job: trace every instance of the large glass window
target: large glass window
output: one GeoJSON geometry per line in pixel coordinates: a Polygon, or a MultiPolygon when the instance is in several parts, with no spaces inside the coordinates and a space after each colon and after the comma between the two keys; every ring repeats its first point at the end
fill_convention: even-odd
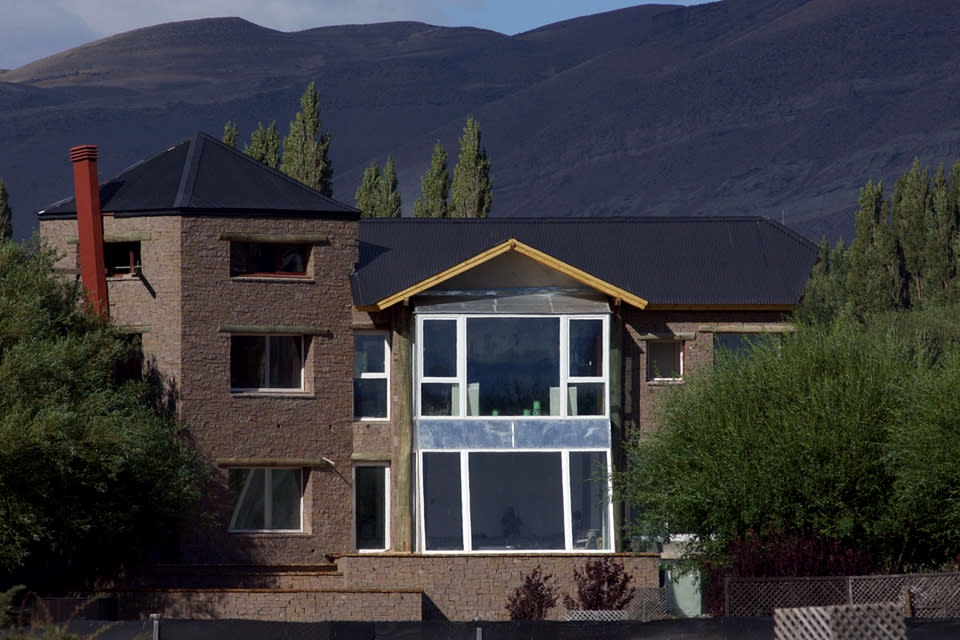
{"type": "Polygon", "coordinates": [[[355,333],[354,342],[354,419],[386,419],[388,415],[389,377],[389,348],[386,333],[355,333]]]}
{"type": "Polygon", "coordinates": [[[425,551],[529,551],[538,550],[571,551],[579,549],[611,550],[612,546],[607,451],[472,451],[440,452],[422,452],[423,547],[425,551]]]}
{"type": "Polygon", "coordinates": [[[302,336],[238,335],[232,335],[231,340],[231,388],[235,391],[280,390],[303,390],[303,366],[304,340],[302,336]]]}
{"type": "Polygon", "coordinates": [[[250,242],[231,242],[230,275],[234,277],[239,276],[305,276],[311,248],[310,244],[293,244],[250,242]]]}
{"type": "Polygon", "coordinates": [[[419,416],[487,417],[546,416],[605,416],[607,411],[608,341],[607,318],[601,317],[548,316],[495,316],[423,317],[419,325],[419,416]]]}
{"type": "Polygon", "coordinates": [[[385,550],[388,546],[388,501],[389,497],[388,482],[388,467],[382,466],[354,466],[356,545],[357,549],[362,551],[385,550]]]}
{"type": "Polygon", "coordinates": [[[229,489],[228,493],[232,512],[229,529],[233,531],[301,530],[302,469],[243,469],[230,469],[228,473],[229,489]]]}

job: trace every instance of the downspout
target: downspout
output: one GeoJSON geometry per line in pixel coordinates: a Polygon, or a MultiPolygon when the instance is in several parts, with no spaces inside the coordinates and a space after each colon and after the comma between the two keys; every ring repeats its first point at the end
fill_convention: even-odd
{"type": "Polygon", "coordinates": [[[99,188],[97,168],[97,147],[93,145],[81,145],[70,149],[70,158],[73,166],[81,274],[81,281],[87,293],[87,298],[94,311],[104,318],[109,317],[109,308],[105,269],[102,213],[100,207],[99,188]]]}

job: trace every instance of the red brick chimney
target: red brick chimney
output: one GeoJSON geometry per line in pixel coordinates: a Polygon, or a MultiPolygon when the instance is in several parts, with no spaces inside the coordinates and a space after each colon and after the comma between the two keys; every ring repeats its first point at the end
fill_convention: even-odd
{"type": "Polygon", "coordinates": [[[82,145],[71,148],[70,157],[73,164],[81,273],[81,281],[87,292],[88,299],[94,310],[102,316],[107,318],[109,309],[104,257],[104,246],[102,216],[100,206],[97,164],[97,147],[93,145],[82,145]]]}

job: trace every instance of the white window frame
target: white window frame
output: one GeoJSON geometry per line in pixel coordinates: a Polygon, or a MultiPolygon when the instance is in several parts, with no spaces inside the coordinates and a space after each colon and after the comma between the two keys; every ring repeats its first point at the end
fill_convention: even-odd
{"type": "MultiPolygon", "coordinates": [[[[615,553],[612,472],[612,454],[609,448],[586,448],[547,449],[472,449],[466,450],[432,449],[418,450],[417,463],[420,472],[417,485],[417,512],[419,534],[417,544],[420,554],[488,554],[521,555],[559,553],[585,553],[586,549],[574,546],[573,513],[571,502],[570,467],[570,453],[604,453],[607,471],[606,485],[607,499],[605,507],[605,517],[609,527],[603,549],[589,549],[590,553],[615,553]],[[561,476],[565,549],[495,549],[473,550],[472,545],[472,527],[470,509],[469,454],[474,453],[561,453],[561,476]],[[462,550],[430,550],[426,548],[426,523],[423,469],[423,457],[424,453],[455,453],[460,455],[460,467],[462,550]]],[[[452,484],[458,479],[451,479],[452,484]]]]}
{"type": "Polygon", "coordinates": [[[354,352],[356,352],[356,338],[360,336],[380,336],[383,341],[384,355],[383,353],[384,368],[384,372],[361,372],[360,377],[353,379],[368,380],[372,379],[377,380],[382,379],[386,381],[385,397],[386,415],[383,417],[378,417],[358,416],[356,410],[356,398],[354,398],[354,421],[385,421],[390,419],[391,411],[391,380],[390,376],[391,370],[391,359],[390,334],[388,331],[376,330],[364,330],[354,332],[354,352]]]}
{"type": "MultiPolygon", "coordinates": [[[[244,498],[249,487],[249,483],[245,484],[233,508],[228,529],[229,533],[298,533],[304,530],[303,504],[304,490],[304,469],[299,467],[281,467],[245,468],[251,471],[264,470],[264,521],[267,527],[263,529],[240,529],[234,527],[238,514],[237,510],[243,504],[244,498]],[[273,496],[270,490],[272,484],[271,479],[273,470],[297,471],[299,475],[299,507],[298,511],[299,521],[299,527],[295,529],[283,529],[269,528],[270,520],[272,516],[272,502],[273,496]]],[[[231,470],[241,470],[239,467],[231,470]]]]}
{"type": "Polygon", "coordinates": [[[305,376],[304,372],[307,358],[306,350],[308,345],[303,335],[267,334],[234,333],[230,335],[231,341],[231,360],[230,364],[231,392],[236,393],[290,393],[303,392],[305,376]],[[300,362],[299,385],[295,387],[276,387],[272,386],[260,387],[234,387],[232,377],[232,340],[236,337],[251,337],[265,339],[265,359],[267,363],[267,381],[269,385],[269,368],[271,344],[273,338],[289,338],[300,339],[300,362]]]}
{"type": "Polygon", "coordinates": [[[417,418],[426,420],[455,418],[476,419],[550,419],[585,417],[610,418],[610,314],[424,314],[417,316],[416,329],[414,389],[415,411],[417,418]],[[467,320],[478,318],[540,318],[559,319],[559,362],[560,416],[551,416],[547,410],[539,416],[515,416],[467,415],[467,320]],[[570,376],[569,322],[578,320],[601,320],[602,324],[603,356],[603,376],[570,376]],[[456,349],[456,377],[423,376],[424,366],[423,322],[437,320],[455,322],[457,342],[456,349]],[[587,416],[571,415],[568,399],[569,389],[578,383],[602,383],[604,391],[604,413],[587,416]],[[453,385],[456,396],[453,401],[458,411],[451,416],[423,416],[422,411],[422,385],[432,383],[453,385]]]}
{"type": "Polygon", "coordinates": [[[647,340],[646,367],[646,376],[647,382],[656,383],[672,383],[682,381],[685,373],[685,363],[686,341],[679,339],[659,339],[655,340],[647,340]],[[651,370],[651,359],[650,344],[671,344],[676,345],[679,349],[679,369],[676,376],[661,377],[656,375],[656,372],[651,370]]]}
{"type": "Polygon", "coordinates": [[[353,521],[353,529],[354,546],[358,553],[373,553],[386,551],[391,548],[391,466],[387,463],[358,463],[353,466],[354,496],[353,521]],[[384,538],[385,546],[382,548],[364,549],[360,549],[357,544],[357,497],[356,493],[357,479],[357,468],[370,468],[384,468],[384,516],[385,520],[384,525],[384,538]]]}

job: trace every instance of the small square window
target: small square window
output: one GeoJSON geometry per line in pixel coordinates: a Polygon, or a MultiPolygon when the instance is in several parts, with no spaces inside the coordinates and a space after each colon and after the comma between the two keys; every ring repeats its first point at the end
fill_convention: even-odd
{"type": "Polygon", "coordinates": [[[388,507],[389,497],[389,468],[383,465],[373,466],[354,466],[356,548],[361,551],[381,551],[387,549],[389,545],[388,507]]]}
{"type": "Polygon", "coordinates": [[[306,275],[311,246],[307,244],[291,244],[252,242],[231,242],[231,252],[230,273],[231,277],[244,276],[280,276],[301,277],[306,275]]]}
{"type": "Polygon", "coordinates": [[[107,277],[120,277],[137,275],[141,267],[141,260],[140,241],[132,242],[105,242],[104,247],[104,259],[107,277]]]}
{"type": "Polygon", "coordinates": [[[677,380],[683,377],[684,341],[647,341],[647,380],[677,380]]]}
{"type": "Polygon", "coordinates": [[[290,469],[276,468],[258,469],[230,469],[228,477],[231,517],[229,527],[230,531],[298,531],[302,529],[302,469],[290,469]]]}
{"type": "Polygon", "coordinates": [[[291,390],[298,391],[303,389],[304,340],[302,336],[240,335],[232,335],[231,340],[231,388],[236,391],[279,390],[291,390]]]}
{"type": "Polygon", "coordinates": [[[389,375],[389,363],[390,359],[389,344],[385,332],[356,333],[354,341],[354,419],[386,419],[388,415],[389,375]]]}

